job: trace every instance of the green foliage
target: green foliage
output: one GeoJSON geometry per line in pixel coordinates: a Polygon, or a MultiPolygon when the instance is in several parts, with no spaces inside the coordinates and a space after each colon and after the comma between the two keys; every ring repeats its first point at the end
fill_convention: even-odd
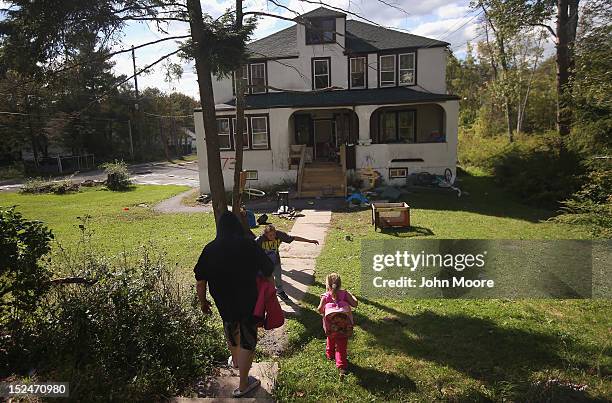
{"type": "Polygon", "coordinates": [[[33,178],[26,181],[26,182],[20,189],[20,193],[31,194],[47,194],[45,193],[63,194],[79,191],[79,185],[74,183],[69,179],[55,181],[39,178],[33,178]]]}
{"type": "Polygon", "coordinates": [[[612,238],[612,168],[609,162],[606,161],[600,164],[593,164],[583,180],[583,184],[580,190],[573,194],[569,199],[562,202],[562,215],[555,217],[555,221],[566,223],[586,225],[590,228],[594,236],[602,238],[612,238]]]}
{"type": "Polygon", "coordinates": [[[50,251],[50,243],[53,238],[53,233],[38,221],[25,220],[13,207],[8,208],[0,206],[0,319],[4,322],[7,314],[18,315],[22,311],[32,311],[38,301],[49,285],[50,271],[41,263],[41,259],[50,251]]]}
{"type": "Polygon", "coordinates": [[[129,174],[128,167],[126,163],[122,161],[115,161],[115,162],[103,164],[102,166],[104,169],[107,176],[106,186],[111,190],[116,191],[121,191],[128,190],[132,186],[132,182],[129,178],[129,174]]]}
{"type": "Polygon", "coordinates": [[[566,150],[561,152],[561,143],[555,134],[551,133],[537,137],[532,135],[518,137],[515,142],[511,143],[501,136],[486,138],[475,135],[462,134],[459,149],[459,160],[463,165],[478,167],[493,175],[496,181],[505,189],[509,191],[522,201],[529,204],[550,208],[557,207],[559,202],[570,196],[580,185],[580,174],[582,170],[580,157],[574,152],[566,150]]]}
{"type": "Polygon", "coordinates": [[[5,355],[2,360],[8,366],[2,369],[2,376],[6,376],[8,371],[19,375],[33,369],[44,379],[60,379],[70,382],[72,399],[82,401],[116,400],[129,401],[158,401],[187,392],[194,382],[210,372],[213,360],[221,359],[224,348],[221,335],[210,319],[203,316],[197,303],[193,287],[181,287],[172,266],[167,263],[165,254],[149,246],[143,246],[136,252],[123,254],[116,258],[107,257],[95,251],[92,245],[87,216],[81,222],[82,241],[76,248],[69,250],[62,249],[53,259],[52,266],[55,272],[61,272],[70,276],[91,280],[94,284],[55,285],[45,296],[38,310],[9,323],[8,328],[11,337],[6,339],[0,349],[5,355]]]}

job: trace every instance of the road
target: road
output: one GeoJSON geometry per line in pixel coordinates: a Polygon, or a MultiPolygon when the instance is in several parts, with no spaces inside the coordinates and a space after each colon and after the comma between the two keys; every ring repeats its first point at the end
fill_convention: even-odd
{"type": "MultiPolygon", "coordinates": [[[[135,184],[179,185],[194,187],[199,187],[198,165],[197,161],[175,163],[165,162],[159,162],[139,164],[129,166],[130,178],[135,184]]],[[[87,180],[96,180],[101,181],[106,179],[106,176],[102,170],[94,170],[56,178],[53,180],[59,180],[71,178],[74,182],[81,182],[87,180]]],[[[0,191],[17,190],[23,182],[9,181],[0,182],[0,191]]]]}

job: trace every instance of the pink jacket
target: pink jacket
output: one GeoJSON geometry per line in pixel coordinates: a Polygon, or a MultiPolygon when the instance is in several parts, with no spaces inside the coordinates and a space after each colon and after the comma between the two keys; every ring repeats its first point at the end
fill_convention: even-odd
{"type": "Polygon", "coordinates": [[[258,276],[256,280],[257,281],[258,295],[253,315],[258,322],[258,326],[268,330],[280,327],[284,322],[284,314],[278,301],[276,294],[276,288],[271,282],[260,276],[258,276]]]}

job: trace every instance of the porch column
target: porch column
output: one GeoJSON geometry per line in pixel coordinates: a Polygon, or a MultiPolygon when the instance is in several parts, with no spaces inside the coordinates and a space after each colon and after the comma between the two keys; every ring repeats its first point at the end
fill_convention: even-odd
{"type": "Polygon", "coordinates": [[[456,100],[451,100],[439,104],[444,110],[444,120],[446,140],[449,151],[449,159],[450,157],[449,165],[453,167],[453,171],[455,171],[457,159],[458,133],[458,118],[459,102],[456,100]]]}
{"type": "Polygon", "coordinates": [[[370,132],[370,120],[372,113],[377,107],[370,105],[364,105],[362,106],[356,106],[354,109],[358,117],[359,123],[359,137],[358,141],[359,145],[368,145],[372,143],[370,132]]]}

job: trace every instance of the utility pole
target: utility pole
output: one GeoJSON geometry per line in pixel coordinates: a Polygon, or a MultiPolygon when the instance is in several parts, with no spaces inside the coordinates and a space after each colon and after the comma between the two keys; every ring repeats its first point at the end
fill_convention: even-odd
{"type": "MultiPolygon", "coordinates": [[[[142,138],[140,130],[139,107],[139,95],[136,64],[135,50],[132,44],[131,51],[133,66],[134,81],[135,91],[135,97],[134,110],[133,112],[136,129],[136,136],[139,140],[138,143],[140,147],[140,154],[142,158],[143,153],[142,142],[142,138]]],[[[136,159],[135,158],[133,147],[132,131],[131,122],[130,123],[129,130],[132,160],[136,159]]]]}

